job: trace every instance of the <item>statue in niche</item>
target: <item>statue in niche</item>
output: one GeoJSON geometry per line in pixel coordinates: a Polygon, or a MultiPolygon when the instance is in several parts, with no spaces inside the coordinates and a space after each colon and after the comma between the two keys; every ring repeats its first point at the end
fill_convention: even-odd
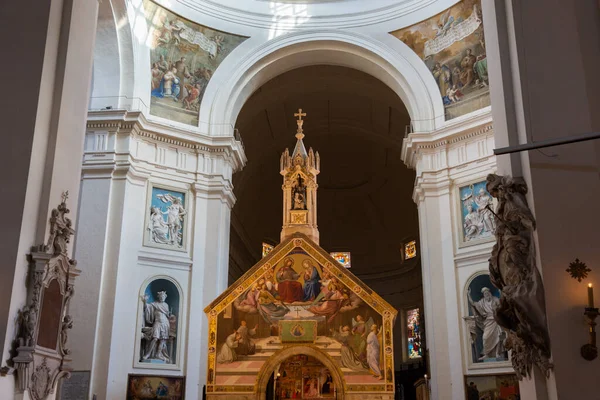
{"type": "Polygon", "coordinates": [[[479,361],[490,359],[496,360],[504,358],[503,333],[502,329],[494,319],[495,310],[499,307],[500,301],[497,297],[493,296],[489,288],[485,287],[481,291],[483,297],[477,301],[473,301],[471,294],[471,288],[468,289],[467,296],[468,301],[473,310],[476,324],[480,327],[483,332],[483,350],[479,361]]]}
{"type": "Polygon", "coordinates": [[[497,323],[509,332],[505,343],[507,350],[512,350],[512,363],[519,379],[531,375],[531,369],[535,365],[548,376],[552,365],[550,361],[550,342],[547,326],[543,281],[536,265],[534,234],[536,222],[526,200],[527,186],[522,179],[490,174],[487,178],[487,190],[498,202],[496,218],[496,243],[493,248],[489,266],[491,281],[503,294],[495,314],[497,323]]]}
{"type": "Polygon", "coordinates": [[[304,185],[304,181],[301,175],[298,174],[293,186],[293,210],[306,210],[306,186],[304,185]]]}
{"type": "Polygon", "coordinates": [[[167,295],[165,291],[161,291],[157,293],[158,300],[148,304],[148,297],[146,294],[141,298],[144,305],[144,321],[146,326],[142,328],[143,339],[145,343],[142,355],[142,361],[153,360],[159,360],[165,363],[172,363],[168,352],[167,343],[171,330],[170,317],[171,315],[169,305],[165,302],[167,295]]]}

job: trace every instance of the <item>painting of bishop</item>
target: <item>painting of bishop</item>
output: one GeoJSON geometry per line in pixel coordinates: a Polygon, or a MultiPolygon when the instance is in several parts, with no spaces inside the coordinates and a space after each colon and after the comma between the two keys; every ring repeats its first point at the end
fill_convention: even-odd
{"type": "Polygon", "coordinates": [[[423,60],[433,76],[438,86],[443,102],[447,120],[464,115],[490,105],[489,86],[487,60],[480,0],[463,0],[441,13],[417,24],[390,33],[401,40],[423,60]]]}
{"type": "Polygon", "coordinates": [[[243,382],[247,377],[232,378],[231,374],[238,368],[243,368],[245,363],[252,362],[254,367],[264,362],[265,357],[262,353],[275,351],[283,346],[279,329],[285,321],[313,323],[317,326],[314,344],[328,350],[340,367],[352,374],[353,384],[375,384],[384,379],[382,325],[382,316],[339,280],[332,271],[328,271],[302,250],[296,249],[282,259],[244,292],[235,299],[231,313],[221,312],[218,317],[216,382],[243,382]]]}

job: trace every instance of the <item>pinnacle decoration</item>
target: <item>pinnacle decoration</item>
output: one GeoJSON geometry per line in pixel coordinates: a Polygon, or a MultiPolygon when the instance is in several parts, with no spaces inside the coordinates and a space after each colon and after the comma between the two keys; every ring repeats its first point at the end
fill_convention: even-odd
{"type": "Polygon", "coordinates": [[[583,279],[587,278],[588,274],[591,270],[585,263],[576,258],[574,262],[571,262],[566,270],[571,276],[573,279],[577,279],[580,283],[583,279]]]}
{"type": "Polygon", "coordinates": [[[305,112],[303,113],[301,108],[299,108],[298,112],[293,115],[298,118],[297,123],[298,127],[296,135],[295,135],[298,140],[302,140],[303,139],[305,135],[303,133],[303,124],[304,120],[302,120],[302,117],[308,116],[305,112]]]}

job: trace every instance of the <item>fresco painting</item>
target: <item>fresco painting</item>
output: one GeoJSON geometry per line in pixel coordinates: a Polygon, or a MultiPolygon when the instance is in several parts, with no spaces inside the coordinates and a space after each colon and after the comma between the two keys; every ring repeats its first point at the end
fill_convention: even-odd
{"type": "MultiPolygon", "coordinates": [[[[379,298],[367,288],[349,284],[349,272],[330,257],[326,267],[302,249],[297,247],[278,257],[276,262],[266,264],[221,302],[224,311],[229,300],[233,305],[230,315],[220,311],[214,318],[216,325],[215,334],[209,340],[209,344],[214,343],[208,351],[213,353],[215,370],[209,370],[209,379],[221,391],[236,392],[235,385],[246,386],[254,383],[255,376],[248,375],[249,369],[258,373],[269,356],[285,346],[306,343],[323,351],[333,360],[344,376],[348,385],[359,385],[356,390],[387,390],[386,382],[393,384],[393,372],[392,326],[396,311],[392,309],[382,309],[383,304],[368,299],[379,298]],[[240,374],[243,369],[247,374],[240,374]]],[[[333,383],[328,381],[322,365],[313,373],[297,375],[303,379],[281,380],[279,395],[283,398],[312,398],[329,397],[333,392],[333,383]]],[[[209,354],[209,368],[212,359],[209,354]]]]}
{"type": "Polygon", "coordinates": [[[436,81],[444,104],[446,121],[472,112],[490,105],[488,70],[480,0],[464,0],[441,13],[417,24],[390,33],[401,40],[415,52],[425,63],[436,81]]]}
{"type": "Polygon", "coordinates": [[[149,29],[148,47],[150,47],[151,91],[150,114],[186,124],[197,126],[200,104],[208,83],[218,67],[228,54],[247,38],[215,30],[192,22],[163,8],[149,0],[144,0],[145,15],[149,29]]]}

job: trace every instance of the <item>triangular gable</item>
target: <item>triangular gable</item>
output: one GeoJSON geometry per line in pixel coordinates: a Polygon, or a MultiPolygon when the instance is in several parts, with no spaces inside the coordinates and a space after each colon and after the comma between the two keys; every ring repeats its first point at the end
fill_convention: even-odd
{"type": "Polygon", "coordinates": [[[205,314],[216,315],[230,305],[243,293],[253,285],[292,251],[296,248],[300,248],[315,259],[326,270],[332,273],[341,283],[350,288],[362,300],[382,315],[391,315],[394,320],[398,311],[394,308],[363,282],[338,262],[333,257],[305,235],[300,233],[296,233],[276,246],[270,253],[256,264],[212,302],[204,310],[205,314]]]}

